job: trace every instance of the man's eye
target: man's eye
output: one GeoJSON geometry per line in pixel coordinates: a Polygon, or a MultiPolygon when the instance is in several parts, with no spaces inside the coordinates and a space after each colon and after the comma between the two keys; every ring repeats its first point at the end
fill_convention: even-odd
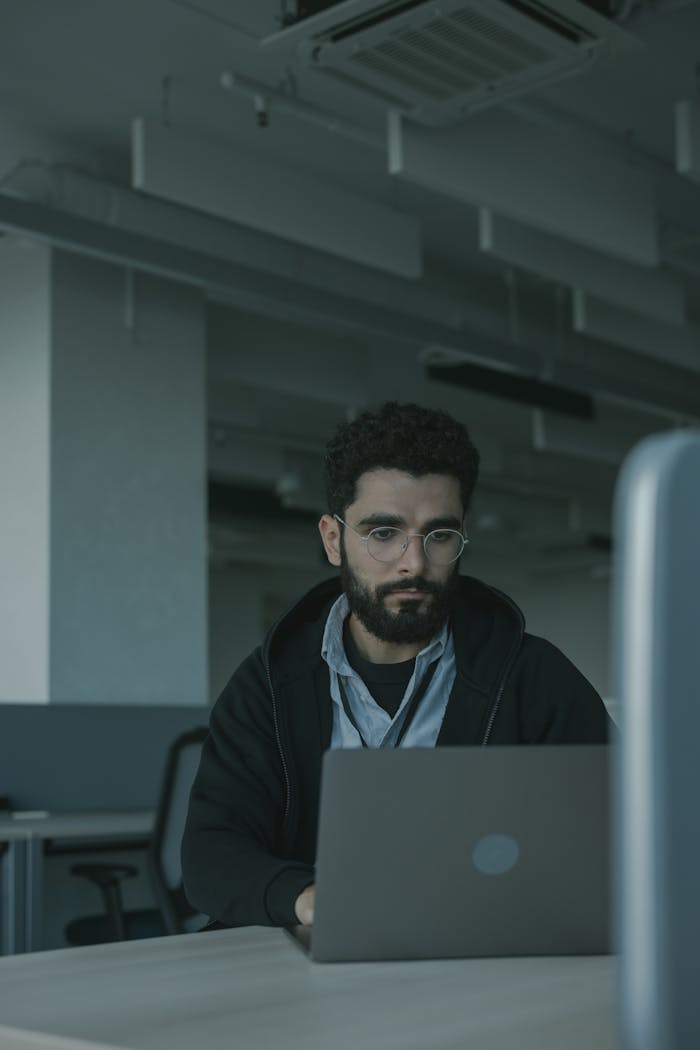
{"type": "Polygon", "coordinates": [[[438,543],[445,543],[454,539],[455,533],[450,530],[435,530],[430,535],[431,541],[438,543]]]}
{"type": "Polygon", "coordinates": [[[377,540],[380,542],[388,542],[395,538],[397,534],[397,530],[390,527],[378,528],[373,530],[371,534],[372,538],[377,540]]]}

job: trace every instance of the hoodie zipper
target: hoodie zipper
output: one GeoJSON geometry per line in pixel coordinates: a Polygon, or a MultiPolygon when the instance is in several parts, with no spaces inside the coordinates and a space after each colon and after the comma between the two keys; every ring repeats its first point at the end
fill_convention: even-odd
{"type": "Polygon", "coordinates": [[[499,710],[506,683],[511,669],[521,645],[524,628],[524,620],[521,612],[504,593],[490,586],[490,589],[509,605],[517,615],[520,625],[520,631],[519,636],[512,648],[506,661],[496,697],[492,707],[487,725],[481,744],[482,748],[488,744],[494,723],[499,710]]]}
{"type": "Polygon", "coordinates": [[[488,744],[494,722],[500,706],[502,697],[509,673],[516,656],[519,646],[514,646],[506,665],[493,706],[490,713],[489,720],[484,735],[481,746],[485,746],[488,744]]]}

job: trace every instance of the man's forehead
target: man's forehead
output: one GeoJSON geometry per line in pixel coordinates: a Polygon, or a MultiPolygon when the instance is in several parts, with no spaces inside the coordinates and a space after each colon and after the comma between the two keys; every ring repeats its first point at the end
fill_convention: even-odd
{"type": "Polygon", "coordinates": [[[418,476],[394,469],[379,468],[360,475],[356,485],[355,500],[353,506],[367,510],[424,508],[432,511],[461,513],[461,498],[459,480],[451,475],[437,474],[427,474],[418,476]]]}

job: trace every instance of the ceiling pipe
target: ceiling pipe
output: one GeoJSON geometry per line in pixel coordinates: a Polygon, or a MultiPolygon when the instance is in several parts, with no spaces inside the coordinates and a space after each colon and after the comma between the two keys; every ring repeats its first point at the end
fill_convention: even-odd
{"type": "Polygon", "coordinates": [[[259,126],[267,126],[271,112],[276,111],[287,113],[317,126],[333,134],[338,134],[375,150],[386,153],[387,144],[385,135],[372,132],[340,117],[336,114],[295,97],[289,93],[273,87],[255,79],[230,71],[225,71],[220,78],[221,87],[230,92],[237,91],[252,100],[259,126]]]}

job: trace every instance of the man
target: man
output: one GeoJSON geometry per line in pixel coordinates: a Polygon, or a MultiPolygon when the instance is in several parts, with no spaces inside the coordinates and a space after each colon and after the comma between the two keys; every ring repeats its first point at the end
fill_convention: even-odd
{"type": "Polygon", "coordinates": [[[477,477],[479,456],[464,427],[446,414],[411,405],[388,404],[341,427],[329,444],[324,464],[328,511],[318,522],[326,556],[341,575],[310,590],[272,629],[260,648],[242,663],[216,703],[192,793],[182,855],[186,892],[193,905],[223,925],[313,923],[314,865],[321,757],[326,748],[605,742],[609,725],[602,700],[574,666],[550,643],[525,633],[522,613],[508,597],[472,578],[458,575],[465,516],[477,477]]]}

